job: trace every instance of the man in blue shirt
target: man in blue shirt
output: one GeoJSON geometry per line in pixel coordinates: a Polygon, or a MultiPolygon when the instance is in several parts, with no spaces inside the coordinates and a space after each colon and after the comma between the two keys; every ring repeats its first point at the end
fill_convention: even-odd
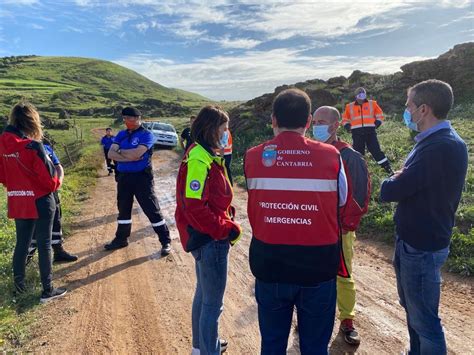
{"type": "Polygon", "coordinates": [[[103,136],[101,140],[101,144],[103,147],[104,154],[108,171],[108,175],[110,176],[114,170],[115,167],[112,161],[113,160],[108,157],[108,152],[110,148],[113,143],[115,136],[111,134],[113,133],[111,128],[106,128],[106,132],[105,136],[103,136]]]}
{"type": "MultiPolygon", "coordinates": [[[[56,203],[56,208],[53,221],[51,245],[54,253],[54,262],[72,262],[78,260],[78,256],[71,254],[64,249],[63,244],[63,239],[61,219],[62,213],[58,191],[53,192],[56,203]]],[[[61,181],[64,179],[64,170],[50,143],[44,138],[43,143],[45,150],[55,167],[58,176],[61,181]]],[[[31,260],[37,248],[37,243],[34,235],[29,248],[27,263],[31,260]]]]}
{"type": "Polygon", "coordinates": [[[410,338],[410,354],[446,354],[447,350],[443,328],[438,314],[441,280],[441,268],[449,255],[449,246],[456,212],[460,199],[466,176],[468,157],[466,145],[446,119],[453,102],[453,94],[450,85],[438,80],[427,80],[409,88],[404,117],[407,127],[420,132],[415,138],[416,144],[408,156],[403,168],[390,178],[383,181],[381,188],[381,200],[389,202],[399,202],[394,218],[397,237],[394,258],[394,264],[397,280],[397,286],[401,304],[406,310],[408,327],[410,338]]]}
{"type": "Polygon", "coordinates": [[[118,225],[115,238],[109,243],[105,245],[105,249],[112,250],[128,246],[128,238],[131,232],[131,216],[134,196],[135,197],[150,221],[162,245],[161,255],[168,255],[171,250],[169,231],[165,221],[161,213],[158,201],[155,194],[151,160],[153,151],[154,139],[153,134],[141,126],[141,112],[133,107],[127,107],[122,110],[122,115],[127,129],[119,132],[109,150],[108,157],[116,162],[117,175],[117,197],[119,214],[117,219],[118,225]]]}

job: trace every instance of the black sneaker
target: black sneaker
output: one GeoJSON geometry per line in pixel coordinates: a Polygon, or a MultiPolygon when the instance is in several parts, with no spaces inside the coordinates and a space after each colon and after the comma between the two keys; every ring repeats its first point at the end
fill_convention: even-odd
{"type": "Polygon", "coordinates": [[[52,248],[54,249],[54,261],[55,263],[60,262],[73,262],[78,260],[78,256],[74,255],[71,254],[64,250],[64,249],[61,244],[60,246],[52,248]]]}
{"type": "Polygon", "coordinates": [[[43,291],[41,295],[40,302],[41,303],[45,303],[57,298],[64,296],[67,292],[67,290],[62,288],[52,288],[51,290],[47,291],[43,291]]]}
{"type": "Polygon", "coordinates": [[[228,341],[224,339],[219,339],[220,345],[220,352],[221,354],[225,352],[226,352],[228,345],[228,341]]]}
{"type": "Polygon", "coordinates": [[[128,242],[125,238],[125,240],[119,240],[115,238],[109,243],[104,246],[105,249],[108,250],[114,250],[126,247],[128,246],[128,242]]]}
{"type": "Polygon", "coordinates": [[[358,334],[353,325],[353,323],[352,319],[345,319],[341,322],[340,329],[341,331],[344,335],[344,339],[348,344],[355,345],[359,345],[361,340],[358,334]]]}
{"type": "Polygon", "coordinates": [[[166,256],[170,254],[171,250],[171,244],[169,243],[165,243],[167,244],[162,245],[161,254],[162,256],[166,256]]]}

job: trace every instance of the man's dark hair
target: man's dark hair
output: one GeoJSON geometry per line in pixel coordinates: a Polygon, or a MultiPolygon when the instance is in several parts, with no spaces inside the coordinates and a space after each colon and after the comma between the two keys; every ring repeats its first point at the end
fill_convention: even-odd
{"type": "Polygon", "coordinates": [[[193,123],[191,129],[191,135],[192,139],[202,145],[212,148],[219,148],[219,127],[224,123],[229,121],[228,114],[223,109],[216,105],[209,105],[202,108],[193,123]]]}
{"type": "Polygon", "coordinates": [[[278,127],[291,129],[304,128],[308,121],[308,117],[311,111],[311,102],[309,96],[304,91],[294,88],[285,90],[279,93],[274,100],[273,105],[273,115],[275,116],[278,127]]]}
{"type": "Polygon", "coordinates": [[[425,104],[431,108],[434,116],[438,119],[446,119],[449,111],[452,107],[454,98],[452,88],[448,83],[435,79],[431,79],[419,83],[410,88],[409,89],[409,93],[413,92],[413,102],[418,107],[423,104],[425,104]]]}
{"type": "Polygon", "coordinates": [[[104,130],[109,131],[113,130],[109,127],[104,130]]]}

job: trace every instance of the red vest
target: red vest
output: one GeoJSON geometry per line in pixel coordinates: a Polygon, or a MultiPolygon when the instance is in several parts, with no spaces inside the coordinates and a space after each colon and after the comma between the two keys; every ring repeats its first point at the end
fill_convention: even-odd
{"type": "Polygon", "coordinates": [[[252,228],[253,238],[250,253],[250,262],[252,271],[257,278],[269,282],[282,282],[309,285],[334,278],[339,264],[338,178],[341,167],[340,156],[336,148],[330,145],[310,140],[295,132],[283,132],[275,138],[249,150],[245,158],[245,173],[248,191],[248,216],[252,228]]]}

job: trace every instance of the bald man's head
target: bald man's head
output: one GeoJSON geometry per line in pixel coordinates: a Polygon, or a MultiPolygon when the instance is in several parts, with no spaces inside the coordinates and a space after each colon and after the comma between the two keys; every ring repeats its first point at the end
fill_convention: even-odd
{"type": "Polygon", "coordinates": [[[338,110],[334,107],[330,106],[323,106],[321,107],[320,107],[314,112],[313,117],[313,124],[315,124],[315,121],[323,121],[325,122],[320,124],[326,124],[331,125],[335,123],[333,122],[339,122],[340,118],[340,114],[338,110]]]}
{"type": "Polygon", "coordinates": [[[327,131],[330,135],[326,142],[327,143],[331,143],[336,140],[336,132],[339,125],[340,118],[340,114],[338,110],[334,107],[330,106],[323,106],[314,111],[313,118],[312,122],[313,126],[328,126],[327,131]]]}

